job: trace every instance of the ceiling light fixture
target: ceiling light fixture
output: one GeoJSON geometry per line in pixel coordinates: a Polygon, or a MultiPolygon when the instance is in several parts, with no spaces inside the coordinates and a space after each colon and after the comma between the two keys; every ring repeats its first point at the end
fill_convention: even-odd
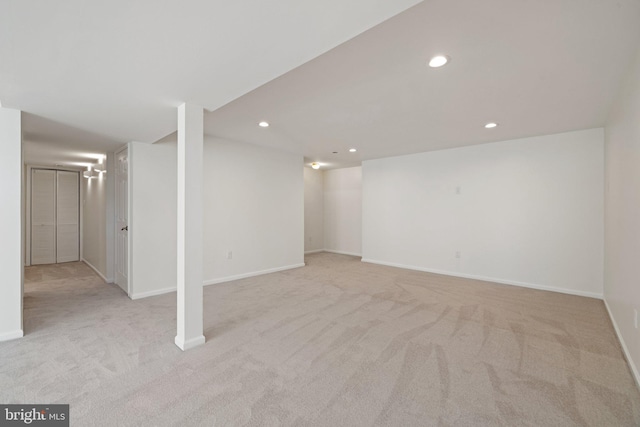
{"type": "Polygon", "coordinates": [[[443,66],[449,62],[449,58],[446,56],[442,55],[438,55],[431,58],[428,64],[430,67],[435,68],[441,67],[443,66]]]}
{"type": "Polygon", "coordinates": [[[101,156],[98,161],[98,163],[93,166],[93,169],[97,172],[102,173],[106,172],[106,165],[104,159],[105,161],[105,156],[101,156]]]}
{"type": "Polygon", "coordinates": [[[316,170],[320,168],[320,164],[316,162],[312,162],[314,163],[311,163],[311,167],[316,170]]]}
{"type": "Polygon", "coordinates": [[[494,122],[490,122],[484,125],[485,128],[490,129],[494,128],[498,126],[498,124],[494,122]]]}
{"type": "Polygon", "coordinates": [[[269,127],[269,123],[265,121],[262,121],[258,123],[259,126],[265,128],[269,127]]]}
{"type": "Polygon", "coordinates": [[[93,170],[88,170],[84,172],[83,173],[83,177],[89,179],[96,178],[100,175],[99,174],[97,171],[93,170]]]}
{"type": "Polygon", "coordinates": [[[357,151],[357,150],[356,148],[352,148],[348,150],[350,151],[349,152],[353,153],[357,151]]]}

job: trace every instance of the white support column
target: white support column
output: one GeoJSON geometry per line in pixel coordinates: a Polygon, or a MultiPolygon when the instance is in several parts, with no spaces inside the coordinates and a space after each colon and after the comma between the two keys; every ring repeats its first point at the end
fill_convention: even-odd
{"type": "Polygon", "coordinates": [[[178,202],[177,221],[178,225],[177,236],[177,334],[175,344],[184,351],[204,343],[203,326],[203,161],[203,107],[183,103],[178,109],[177,179],[178,183],[177,198],[178,202]]]}
{"type": "Polygon", "coordinates": [[[22,189],[23,177],[21,111],[0,107],[0,195],[1,199],[0,218],[0,271],[2,275],[0,282],[0,341],[23,337],[22,316],[23,245],[22,240],[22,189]]]}

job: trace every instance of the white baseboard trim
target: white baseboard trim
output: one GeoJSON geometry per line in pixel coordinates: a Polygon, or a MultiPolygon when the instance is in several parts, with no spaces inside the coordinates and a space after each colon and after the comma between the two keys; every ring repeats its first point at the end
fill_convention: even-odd
{"type": "Polygon", "coordinates": [[[95,272],[107,283],[113,283],[113,279],[107,279],[93,264],[86,260],[87,259],[82,258],[81,260],[95,272]]]}
{"type": "Polygon", "coordinates": [[[270,269],[247,273],[215,279],[205,280],[203,284],[205,286],[207,286],[227,282],[241,279],[263,275],[302,267],[304,267],[306,263],[301,263],[292,265],[274,268],[270,269]]]}
{"type": "Polygon", "coordinates": [[[200,336],[186,340],[180,337],[176,336],[174,342],[181,350],[186,351],[193,348],[205,343],[205,339],[204,335],[200,335],[200,336]]]}
{"type": "Polygon", "coordinates": [[[357,253],[342,251],[328,249],[324,249],[324,252],[333,253],[338,254],[351,256],[362,257],[362,254],[358,253],[357,253]]]}
{"type": "MultiPolygon", "coordinates": [[[[305,266],[305,264],[303,263],[293,265],[280,267],[237,275],[203,281],[203,286],[207,286],[227,282],[246,278],[253,277],[276,272],[288,270],[305,266]]],[[[171,288],[167,288],[146,292],[132,294],[130,298],[134,300],[160,295],[177,291],[176,286],[171,288]]]]}
{"type": "Polygon", "coordinates": [[[632,358],[615,319],[611,311],[608,303],[606,299],[607,298],[603,298],[604,303],[612,323],[618,339],[620,343],[623,350],[624,355],[628,364],[631,369],[637,387],[640,388],[640,375],[636,366],[632,358]]]}
{"type": "Polygon", "coordinates": [[[153,296],[161,295],[177,291],[177,287],[174,287],[170,288],[165,288],[157,290],[139,293],[135,293],[130,296],[131,300],[136,300],[153,296]]]}
{"type": "Polygon", "coordinates": [[[16,331],[9,332],[1,334],[0,335],[0,342],[5,341],[7,341],[20,338],[24,336],[24,334],[23,330],[18,330],[16,331]]]}
{"type": "Polygon", "coordinates": [[[444,275],[477,280],[502,284],[522,287],[540,290],[549,291],[567,294],[587,297],[599,299],[603,300],[603,295],[599,293],[581,291],[535,284],[510,280],[460,273],[419,267],[394,263],[380,261],[363,258],[362,262],[382,265],[400,268],[425,272],[444,275]]]}
{"type": "Polygon", "coordinates": [[[317,253],[324,252],[324,249],[318,249],[316,250],[305,251],[304,254],[306,254],[304,255],[317,253]]]}

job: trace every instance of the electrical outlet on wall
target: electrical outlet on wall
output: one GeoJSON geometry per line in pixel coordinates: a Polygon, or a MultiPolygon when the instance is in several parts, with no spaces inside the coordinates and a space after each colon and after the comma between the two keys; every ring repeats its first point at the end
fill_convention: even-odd
{"type": "Polygon", "coordinates": [[[460,259],[461,257],[461,253],[460,251],[456,251],[455,255],[456,259],[460,259]]]}
{"type": "Polygon", "coordinates": [[[228,250],[230,251],[227,251],[227,259],[230,260],[233,258],[233,254],[232,251],[228,250]]]}

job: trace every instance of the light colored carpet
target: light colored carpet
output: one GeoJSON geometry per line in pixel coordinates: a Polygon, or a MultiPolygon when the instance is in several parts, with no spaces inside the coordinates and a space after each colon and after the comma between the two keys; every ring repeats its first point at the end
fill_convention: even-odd
{"type": "Polygon", "coordinates": [[[330,426],[640,426],[640,398],[602,302],[598,300],[365,264],[352,257],[323,253],[307,256],[307,267],[205,288],[205,345],[183,353],[172,343],[175,335],[175,293],[136,301],[129,300],[115,285],[105,285],[87,266],[77,263],[26,268],[24,339],[0,343],[0,403],[70,403],[72,425],[79,426],[99,425],[330,426]]]}

